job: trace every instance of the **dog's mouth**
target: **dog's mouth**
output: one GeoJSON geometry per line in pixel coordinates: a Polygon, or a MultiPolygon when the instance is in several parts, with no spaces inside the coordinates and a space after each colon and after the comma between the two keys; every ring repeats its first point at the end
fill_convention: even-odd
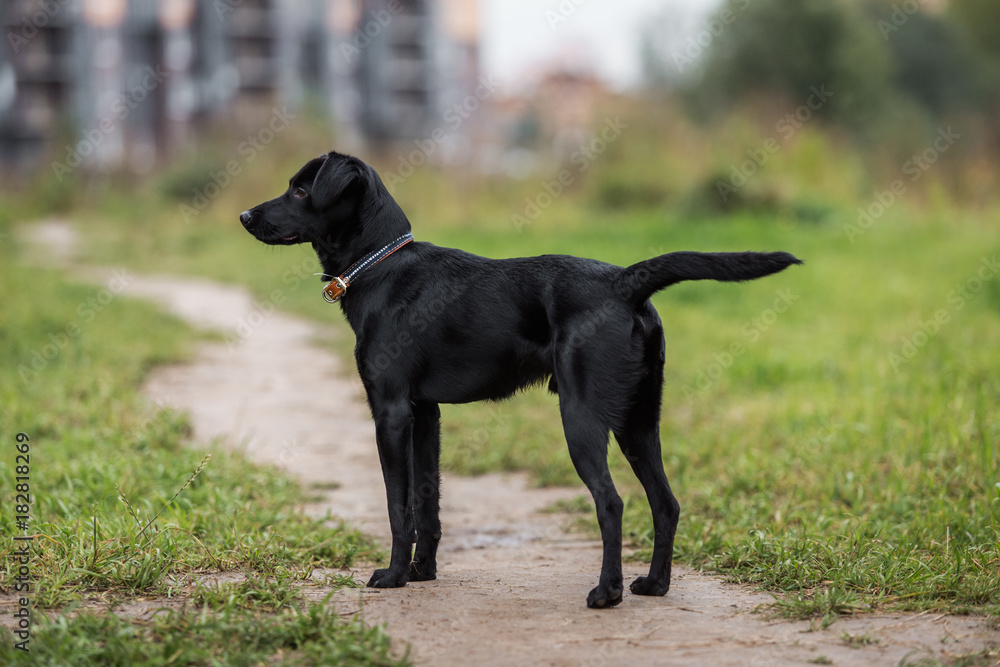
{"type": "Polygon", "coordinates": [[[279,234],[275,234],[261,240],[270,245],[290,245],[300,243],[300,236],[296,234],[285,236],[279,234]]]}
{"type": "Polygon", "coordinates": [[[271,245],[289,245],[296,244],[301,242],[301,237],[299,233],[291,234],[284,234],[273,229],[267,229],[253,235],[261,242],[271,245]]]}

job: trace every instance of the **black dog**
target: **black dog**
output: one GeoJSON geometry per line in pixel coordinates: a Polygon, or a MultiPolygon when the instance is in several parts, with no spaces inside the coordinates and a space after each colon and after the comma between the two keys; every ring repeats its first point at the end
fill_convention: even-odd
{"type": "Polygon", "coordinates": [[[356,336],[356,362],[376,426],[376,438],[387,493],[392,539],[390,567],[375,571],[367,586],[383,588],[436,578],[436,554],[441,534],[439,503],[440,404],[504,399],[522,388],[549,380],[549,390],[558,394],[563,427],[574,466],[594,497],[603,543],[603,562],[599,583],[587,596],[588,607],[610,607],[622,601],[622,502],[613,485],[606,459],[609,431],[613,433],[649,498],[655,529],[653,557],[648,576],[637,578],[629,587],[635,595],[663,595],[669,589],[673,544],[680,511],[662,466],[659,426],[664,357],[663,328],[649,297],[657,291],[684,280],[744,281],[772,274],[800,261],[788,253],[713,253],[677,252],[655,257],[626,268],[587,259],[560,255],[494,260],[422,242],[409,243],[410,223],[372,168],[356,158],[332,152],[310,161],[292,178],[286,193],[240,214],[242,224],[257,239],[272,246],[311,242],[331,282],[325,292],[329,301],[337,298],[356,336]]]}

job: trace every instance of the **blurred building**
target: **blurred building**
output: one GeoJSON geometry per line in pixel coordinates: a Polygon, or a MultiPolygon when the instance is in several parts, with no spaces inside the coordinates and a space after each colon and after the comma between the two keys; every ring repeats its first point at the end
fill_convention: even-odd
{"type": "Polygon", "coordinates": [[[252,131],[260,128],[277,106],[297,112],[307,107],[326,115],[345,146],[377,145],[426,137],[442,124],[449,108],[474,94],[479,79],[477,0],[39,0],[0,0],[0,24],[4,37],[0,46],[0,162],[21,166],[36,164],[49,155],[73,168],[148,170],[197,138],[200,130],[218,122],[252,131]]]}

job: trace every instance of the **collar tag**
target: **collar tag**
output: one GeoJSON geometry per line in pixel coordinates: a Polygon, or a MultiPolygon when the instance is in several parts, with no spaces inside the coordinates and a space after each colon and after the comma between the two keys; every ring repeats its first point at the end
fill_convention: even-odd
{"type": "Polygon", "coordinates": [[[341,277],[337,277],[323,288],[323,297],[325,301],[332,304],[338,302],[346,291],[347,285],[341,277]]]}

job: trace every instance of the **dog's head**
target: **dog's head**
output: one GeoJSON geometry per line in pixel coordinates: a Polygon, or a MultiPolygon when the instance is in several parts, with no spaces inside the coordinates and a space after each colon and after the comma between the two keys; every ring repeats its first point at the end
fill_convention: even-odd
{"type": "Polygon", "coordinates": [[[409,224],[373,169],[357,158],[332,152],[307,162],[290,180],[288,189],[281,195],[243,212],[239,217],[246,230],[259,240],[270,245],[291,245],[301,243],[312,243],[319,253],[344,252],[351,254],[370,252],[369,246],[379,247],[409,231],[409,224]]]}

